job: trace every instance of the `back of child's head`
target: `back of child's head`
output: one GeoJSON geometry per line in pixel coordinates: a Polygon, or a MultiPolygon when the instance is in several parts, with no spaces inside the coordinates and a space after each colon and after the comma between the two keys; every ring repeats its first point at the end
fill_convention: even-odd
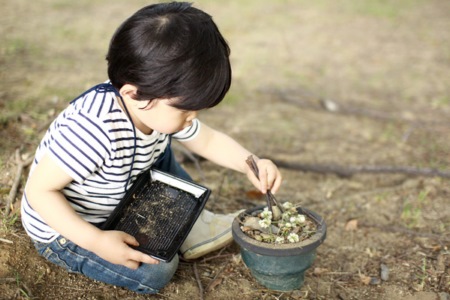
{"type": "Polygon", "coordinates": [[[114,87],[119,89],[125,84],[131,84],[137,87],[136,100],[148,100],[170,98],[179,98],[172,105],[177,108],[185,110],[199,110],[215,106],[223,99],[231,84],[231,69],[229,59],[230,51],[228,46],[210,15],[184,2],[153,4],[142,8],[124,22],[117,30],[112,38],[107,56],[109,78],[114,87]]]}

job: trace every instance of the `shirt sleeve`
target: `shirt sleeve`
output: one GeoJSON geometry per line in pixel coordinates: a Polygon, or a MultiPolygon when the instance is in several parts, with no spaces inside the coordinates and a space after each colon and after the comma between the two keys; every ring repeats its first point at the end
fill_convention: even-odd
{"type": "Polygon", "coordinates": [[[201,125],[200,121],[196,118],[192,120],[192,125],[188,127],[187,127],[180,131],[171,136],[181,142],[185,142],[193,139],[197,136],[200,131],[201,125]]]}
{"type": "Polygon", "coordinates": [[[111,144],[108,135],[95,119],[94,121],[92,116],[81,113],[67,117],[62,123],[57,124],[52,135],[48,150],[53,159],[57,162],[59,166],[63,168],[68,175],[72,177],[75,181],[81,184],[92,174],[104,164],[106,158],[110,153],[110,147],[107,146],[111,144]]]}

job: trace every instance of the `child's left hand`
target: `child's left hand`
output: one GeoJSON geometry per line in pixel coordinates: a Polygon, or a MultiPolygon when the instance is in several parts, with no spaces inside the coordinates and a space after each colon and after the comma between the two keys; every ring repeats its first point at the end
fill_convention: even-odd
{"type": "Polygon", "coordinates": [[[246,173],[249,179],[261,192],[265,194],[269,189],[272,193],[276,193],[279,188],[281,184],[282,178],[281,174],[277,167],[271,160],[265,159],[258,159],[256,162],[259,172],[259,180],[257,179],[252,170],[248,167],[246,173]]]}

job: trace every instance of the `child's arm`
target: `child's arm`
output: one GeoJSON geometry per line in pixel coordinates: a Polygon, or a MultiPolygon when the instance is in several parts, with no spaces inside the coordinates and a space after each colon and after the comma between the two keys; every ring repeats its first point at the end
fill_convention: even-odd
{"type": "Polygon", "coordinates": [[[85,221],[76,213],[62,193],[61,189],[73,180],[46,154],[35,168],[28,180],[26,188],[27,197],[32,208],[44,219],[46,223],[63,236],[67,238],[79,246],[84,248],[96,254],[100,257],[114,264],[120,264],[133,269],[137,268],[140,262],[152,264],[159,262],[145,254],[130,247],[127,245],[137,245],[138,243],[135,238],[126,233],[118,231],[104,231],[85,221]]]}
{"type": "Polygon", "coordinates": [[[277,191],[281,183],[282,177],[277,167],[272,161],[265,159],[259,159],[254,155],[226,134],[213,129],[202,123],[201,128],[197,136],[193,139],[183,143],[188,149],[205,158],[220,165],[246,174],[251,182],[264,193],[269,189],[274,193],[277,191]],[[253,155],[257,163],[259,171],[259,181],[255,176],[246,163],[246,159],[251,155],[253,155]]]}

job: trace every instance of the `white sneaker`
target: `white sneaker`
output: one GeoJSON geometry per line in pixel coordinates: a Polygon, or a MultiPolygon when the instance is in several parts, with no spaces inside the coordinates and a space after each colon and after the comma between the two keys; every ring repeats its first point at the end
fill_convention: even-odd
{"type": "Polygon", "coordinates": [[[215,214],[204,209],[180,249],[183,258],[187,260],[195,259],[214,251],[224,247],[233,241],[231,230],[232,223],[234,219],[241,211],[225,215],[221,214],[215,214]]]}

